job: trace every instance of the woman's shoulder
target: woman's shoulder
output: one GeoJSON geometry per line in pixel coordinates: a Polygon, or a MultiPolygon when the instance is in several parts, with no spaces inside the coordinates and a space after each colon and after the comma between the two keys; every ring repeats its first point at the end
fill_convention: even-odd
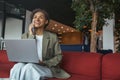
{"type": "Polygon", "coordinates": [[[34,35],[30,35],[28,32],[24,32],[26,33],[23,33],[21,37],[22,39],[27,38],[32,38],[30,39],[34,38],[34,35]]]}
{"type": "Polygon", "coordinates": [[[53,32],[49,31],[46,31],[44,32],[50,35],[56,36],[57,34],[53,32]]]}

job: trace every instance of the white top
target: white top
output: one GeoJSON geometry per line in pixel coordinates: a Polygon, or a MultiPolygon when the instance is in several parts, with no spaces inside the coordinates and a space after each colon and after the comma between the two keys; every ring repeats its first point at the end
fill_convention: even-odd
{"type": "Polygon", "coordinates": [[[36,35],[37,42],[37,46],[38,56],[41,62],[42,60],[42,47],[43,35],[36,35]]]}

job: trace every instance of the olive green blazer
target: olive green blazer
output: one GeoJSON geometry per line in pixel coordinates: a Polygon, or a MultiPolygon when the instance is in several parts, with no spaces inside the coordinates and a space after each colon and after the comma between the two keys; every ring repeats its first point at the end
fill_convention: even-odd
{"type": "MultiPolygon", "coordinates": [[[[49,68],[50,68],[53,74],[53,77],[60,78],[68,78],[71,76],[69,74],[59,67],[59,63],[61,62],[62,58],[61,49],[59,44],[58,39],[56,35],[56,34],[46,31],[44,31],[43,34],[43,39],[42,48],[43,46],[42,51],[43,63],[49,68]]],[[[34,35],[30,35],[29,33],[25,33],[22,35],[22,39],[36,39],[34,35]]]]}

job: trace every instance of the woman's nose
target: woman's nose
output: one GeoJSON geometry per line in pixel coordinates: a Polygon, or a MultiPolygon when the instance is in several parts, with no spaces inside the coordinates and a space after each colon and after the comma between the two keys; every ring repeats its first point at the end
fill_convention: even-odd
{"type": "Polygon", "coordinates": [[[39,21],[39,18],[36,18],[37,21],[39,21]]]}

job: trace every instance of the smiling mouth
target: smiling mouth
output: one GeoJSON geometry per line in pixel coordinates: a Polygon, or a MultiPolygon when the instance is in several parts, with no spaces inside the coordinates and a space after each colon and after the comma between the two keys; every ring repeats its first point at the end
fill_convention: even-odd
{"type": "Polygon", "coordinates": [[[35,23],[36,25],[40,25],[42,23],[35,23]]]}

